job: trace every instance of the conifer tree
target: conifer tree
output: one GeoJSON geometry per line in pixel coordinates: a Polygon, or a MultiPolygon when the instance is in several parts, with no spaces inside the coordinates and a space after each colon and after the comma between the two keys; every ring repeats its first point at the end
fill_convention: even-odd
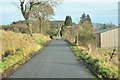
{"type": "Polygon", "coordinates": [[[64,24],[67,26],[72,26],[72,20],[71,16],[66,16],[66,18],[64,24]]]}
{"type": "Polygon", "coordinates": [[[89,15],[87,15],[86,20],[87,18],[87,22],[91,24],[91,19],[89,15]]]}
{"type": "Polygon", "coordinates": [[[84,12],[80,18],[82,22],[85,22],[86,20],[86,14],[84,12]]]}

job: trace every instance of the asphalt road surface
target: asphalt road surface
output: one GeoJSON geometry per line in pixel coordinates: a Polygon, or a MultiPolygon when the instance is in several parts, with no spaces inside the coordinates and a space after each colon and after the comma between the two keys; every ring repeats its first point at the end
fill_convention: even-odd
{"type": "Polygon", "coordinates": [[[54,39],[49,45],[45,47],[43,51],[39,53],[24,65],[12,75],[11,74],[10,78],[93,78],[93,77],[90,72],[85,66],[85,65],[82,64],[82,61],[80,64],[76,59],[76,58],[74,54],[70,49],[67,43],[63,40],[56,40],[54,39]]]}

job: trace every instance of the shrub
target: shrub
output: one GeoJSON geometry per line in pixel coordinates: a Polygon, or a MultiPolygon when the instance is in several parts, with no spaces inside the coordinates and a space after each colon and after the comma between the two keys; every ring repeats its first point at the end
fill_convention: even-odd
{"type": "Polygon", "coordinates": [[[95,44],[96,42],[96,36],[92,31],[91,33],[83,30],[79,32],[78,38],[79,42],[83,45],[81,46],[86,46],[91,43],[92,44],[97,45],[95,44]]]}
{"type": "Polygon", "coordinates": [[[57,29],[56,31],[55,29],[51,31],[51,35],[53,36],[57,36],[57,29]]]}
{"type": "Polygon", "coordinates": [[[68,35],[68,29],[66,25],[62,25],[60,33],[61,33],[62,37],[64,36],[65,38],[67,34],[68,37],[69,33],[68,35]]]}
{"type": "Polygon", "coordinates": [[[91,58],[91,56],[87,56],[86,60],[90,60],[91,58]]]}

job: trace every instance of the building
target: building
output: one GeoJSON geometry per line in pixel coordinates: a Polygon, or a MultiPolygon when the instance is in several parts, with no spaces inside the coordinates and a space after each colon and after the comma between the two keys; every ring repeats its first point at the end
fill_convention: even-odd
{"type": "Polygon", "coordinates": [[[114,48],[118,48],[120,45],[120,27],[113,27],[115,28],[111,28],[98,31],[95,32],[97,36],[98,40],[98,42],[97,46],[101,48],[111,48],[109,49],[114,48]]]}

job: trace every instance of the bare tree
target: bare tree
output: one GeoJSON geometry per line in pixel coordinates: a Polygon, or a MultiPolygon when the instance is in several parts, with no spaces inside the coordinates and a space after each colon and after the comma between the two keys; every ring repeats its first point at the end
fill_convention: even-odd
{"type": "MultiPolygon", "coordinates": [[[[29,29],[31,35],[32,33],[32,28],[31,27],[32,23],[30,21],[31,13],[32,15],[36,14],[37,15],[36,18],[37,16],[42,24],[41,20],[42,22],[42,19],[48,17],[49,15],[54,13],[52,5],[53,6],[55,6],[59,1],[60,3],[60,0],[56,1],[58,0],[19,0],[20,4],[20,8],[23,16],[29,29]]],[[[40,24],[41,30],[42,33],[42,27],[40,24]]]]}
{"type": "Polygon", "coordinates": [[[32,34],[32,32],[30,20],[30,15],[32,10],[34,6],[41,4],[41,2],[35,2],[32,0],[19,0],[20,2],[20,7],[22,14],[25,19],[27,25],[30,31],[30,34],[32,34]]]}
{"type": "MultiPolygon", "coordinates": [[[[32,13],[35,18],[39,18],[38,19],[40,23],[39,30],[40,28],[39,32],[42,33],[43,29],[42,31],[43,27],[44,21],[49,20],[47,19],[51,18],[52,15],[54,15],[54,11],[53,6],[54,8],[53,3],[47,2],[49,1],[45,1],[41,3],[45,5],[41,5],[35,6],[33,10],[34,10],[32,13]]],[[[54,4],[55,6],[55,3],[54,4]]]]}

